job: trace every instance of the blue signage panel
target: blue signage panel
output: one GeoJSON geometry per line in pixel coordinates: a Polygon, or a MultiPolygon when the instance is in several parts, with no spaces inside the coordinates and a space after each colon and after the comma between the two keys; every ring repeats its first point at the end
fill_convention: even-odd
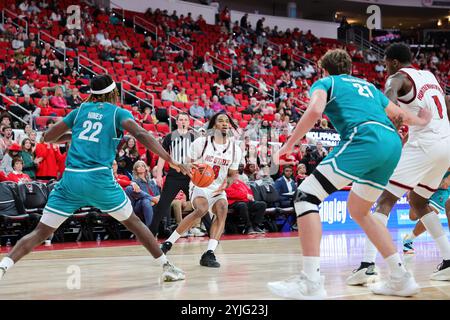
{"type": "MultiPolygon", "coordinates": [[[[326,198],[320,206],[320,215],[323,227],[323,230],[354,230],[360,228],[355,221],[351,218],[349,213],[347,210],[347,198],[350,191],[338,191],[326,198]]],[[[391,212],[388,224],[388,228],[413,227],[416,222],[409,219],[409,205],[405,196],[400,198],[391,212]]],[[[448,222],[444,211],[439,214],[441,222],[447,226],[448,222]]],[[[374,210],[375,206],[371,209],[374,210]]]]}

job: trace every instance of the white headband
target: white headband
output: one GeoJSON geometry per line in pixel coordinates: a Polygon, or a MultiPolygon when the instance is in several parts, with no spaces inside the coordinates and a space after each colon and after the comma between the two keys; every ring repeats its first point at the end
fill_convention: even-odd
{"type": "Polygon", "coordinates": [[[91,88],[91,93],[94,94],[104,94],[108,93],[112,91],[116,88],[116,85],[114,81],[112,84],[105,88],[101,90],[92,90],[91,88]]]}

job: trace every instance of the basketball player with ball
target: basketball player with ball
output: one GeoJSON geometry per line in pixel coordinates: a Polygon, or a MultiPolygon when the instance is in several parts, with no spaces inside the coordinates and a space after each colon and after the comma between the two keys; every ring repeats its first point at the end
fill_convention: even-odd
{"type": "Polygon", "coordinates": [[[214,215],[209,234],[210,238],[207,250],[202,256],[200,260],[200,266],[218,268],[221,264],[217,261],[214,253],[224,229],[228,211],[228,203],[225,190],[233,181],[238,175],[238,169],[241,158],[242,152],[240,148],[235,142],[230,133],[231,129],[237,129],[236,125],[227,113],[218,113],[212,117],[208,125],[206,136],[197,138],[191,145],[189,159],[194,165],[191,172],[192,176],[190,186],[190,199],[195,210],[181,221],[177,228],[171,235],[166,242],[161,245],[161,249],[165,254],[171,249],[173,244],[180,238],[180,235],[190,229],[198,219],[210,212],[214,215]]]}

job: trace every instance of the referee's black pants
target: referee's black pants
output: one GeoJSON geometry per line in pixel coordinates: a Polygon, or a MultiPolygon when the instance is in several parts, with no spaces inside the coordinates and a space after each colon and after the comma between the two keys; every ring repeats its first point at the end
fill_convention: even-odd
{"type": "Polygon", "coordinates": [[[150,228],[151,232],[155,235],[158,233],[160,224],[164,217],[169,223],[170,219],[170,212],[171,204],[181,189],[185,194],[188,201],[189,199],[189,185],[190,179],[184,176],[180,177],[175,177],[169,174],[166,178],[164,186],[161,192],[160,200],[156,206],[154,206],[154,213],[152,222],[150,228]]]}

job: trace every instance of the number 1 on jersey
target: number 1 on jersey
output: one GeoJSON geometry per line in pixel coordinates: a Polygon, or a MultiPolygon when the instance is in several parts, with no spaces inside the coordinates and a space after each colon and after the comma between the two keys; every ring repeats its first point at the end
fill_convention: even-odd
{"type": "Polygon", "coordinates": [[[438,96],[436,95],[432,96],[432,97],[437,107],[438,111],[438,112],[440,119],[443,119],[444,118],[443,113],[443,108],[438,96]]]}

